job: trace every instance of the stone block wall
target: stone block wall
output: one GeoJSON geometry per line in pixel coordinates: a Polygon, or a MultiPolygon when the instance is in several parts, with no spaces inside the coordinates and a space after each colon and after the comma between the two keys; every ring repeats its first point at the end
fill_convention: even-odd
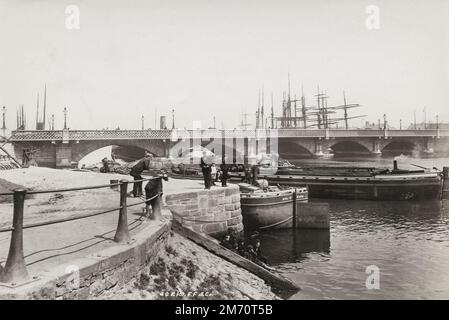
{"type": "Polygon", "coordinates": [[[192,192],[187,192],[167,195],[165,199],[166,204],[172,213],[174,220],[186,227],[190,227],[197,232],[203,232],[210,235],[217,236],[224,234],[229,228],[238,232],[243,231],[243,227],[240,203],[240,192],[238,186],[229,186],[222,188],[216,188],[209,190],[203,190],[192,192]]]}

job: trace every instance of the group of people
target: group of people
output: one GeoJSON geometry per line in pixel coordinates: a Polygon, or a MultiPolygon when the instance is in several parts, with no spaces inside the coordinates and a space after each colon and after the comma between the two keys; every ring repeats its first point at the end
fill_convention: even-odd
{"type": "Polygon", "coordinates": [[[222,188],[227,186],[227,181],[228,177],[229,167],[225,162],[225,157],[222,158],[222,162],[220,165],[220,171],[217,170],[215,163],[213,163],[212,158],[207,155],[206,151],[204,151],[200,161],[200,166],[202,171],[205,187],[205,189],[210,189],[212,185],[215,185],[215,180],[216,182],[220,176],[222,188]]]}
{"type": "Polygon", "coordinates": [[[267,262],[267,258],[262,254],[261,249],[261,242],[257,237],[257,233],[253,234],[248,241],[245,242],[244,238],[240,236],[236,233],[229,229],[228,232],[223,238],[220,244],[224,247],[235,252],[249,260],[259,264],[264,264],[267,262]]]}

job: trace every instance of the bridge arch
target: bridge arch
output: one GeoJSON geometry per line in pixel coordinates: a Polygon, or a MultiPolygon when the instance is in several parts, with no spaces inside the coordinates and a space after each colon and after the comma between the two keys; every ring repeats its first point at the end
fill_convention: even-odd
{"type": "Polygon", "coordinates": [[[369,156],[372,152],[372,143],[352,140],[341,140],[343,141],[338,141],[328,145],[328,146],[333,152],[335,156],[352,155],[369,156]]]}
{"type": "Polygon", "coordinates": [[[407,155],[413,155],[419,152],[419,146],[414,142],[410,140],[406,139],[395,139],[390,142],[384,145],[381,151],[384,156],[397,156],[402,154],[407,155]]]}
{"type": "MultiPolygon", "coordinates": [[[[200,141],[180,140],[171,146],[169,153],[169,157],[174,158],[178,158],[188,156],[191,151],[195,151],[196,154],[200,153],[204,150],[213,153],[216,157],[216,161],[221,161],[222,157],[223,150],[222,139],[212,139],[205,141],[200,141]]],[[[232,139],[226,139],[224,146],[224,152],[226,156],[227,163],[232,163],[234,158],[236,163],[243,163],[244,159],[244,149],[243,140],[237,142],[235,148],[232,139]]]]}
{"type": "Polygon", "coordinates": [[[123,148],[124,150],[129,149],[129,151],[137,153],[136,154],[137,157],[140,152],[143,157],[145,150],[151,153],[155,156],[164,156],[165,150],[163,143],[155,140],[142,140],[120,141],[111,141],[106,140],[102,141],[81,141],[77,143],[72,143],[71,148],[71,160],[74,162],[78,162],[88,155],[95,151],[106,147],[113,146],[118,146],[123,148]]]}
{"type": "Polygon", "coordinates": [[[280,141],[278,145],[278,153],[281,158],[289,159],[296,158],[312,158],[315,152],[315,143],[300,143],[296,141],[280,141]]]}

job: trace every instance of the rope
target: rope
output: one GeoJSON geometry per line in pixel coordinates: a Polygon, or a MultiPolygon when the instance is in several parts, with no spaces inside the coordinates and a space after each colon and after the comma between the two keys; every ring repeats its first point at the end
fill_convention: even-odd
{"type": "MultiPolygon", "coordinates": [[[[32,228],[36,227],[49,225],[58,223],[65,222],[82,219],[90,217],[108,213],[118,210],[119,210],[123,207],[119,206],[121,207],[110,209],[105,211],[87,214],[74,217],[57,219],[49,221],[43,222],[34,223],[25,225],[22,227],[23,229],[32,228]]],[[[12,227],[6,227],[0,229],[0,233],[9,231],[13,231],[15,229],[12,227]]]]}
{"type": "MultiPolygon", "coordinates": [[[[84,187],[79,187],[63,189],[45,190],[28,191],[27,194],[37,194],[54,193],[58,193],[76,191],[88,190],[93,189],[108,188],[112,186],[118,186],[122,184],[119,182],[117,183],[92,186],[84,187]]],[[[155,177],[145,178],[145,179],[126,181],[129,183],[135,183],[153,180],[155,179],[162,178],[158,176],[155,177]]],[[[11,192],[7,193],[0,193],[0,196],[13,195],[14,195],[14,192],[11,192]]]]}
{"type": "MultiPolygon", "coordinates": [[[[38,227],[43,226],[60,223],[83,219],[112,212],[119,210],[123,208],[122,206],[115,208],[104,211],[93,213],[86,214],[74,217],[57,219],[49,221],[29,224],[23,226],[23,229],[38,227]]],[[[163,193],[159,193],[154,196],[144,201],[129,205],[126,206],[126,208],[136,206],[145,203],[154,199],[162,194],[163,193]]],[[[14,229],[13,227],[3,227],[5,228],[0,228],[0,233],[11,231],[15,230],[14,229]]]]}

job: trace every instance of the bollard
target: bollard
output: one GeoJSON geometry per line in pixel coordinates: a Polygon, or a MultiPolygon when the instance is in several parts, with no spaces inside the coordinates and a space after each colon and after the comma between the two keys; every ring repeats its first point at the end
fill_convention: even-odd
{"type": "Polygon", "coordinates": [[[292,222],[292,228],[295,229],[296,229],[297,223],[297,190],[295,187],[293,194],[292,193],[293,203],[293,210],[292,215],[293,213],[292,222]]]}
{"type": "Polygon", "coordinates": [[[11,239],[7,261],[0,277],[0,281],[6,283],[16,283],[28,280],[28,274],[24,258],[23,247],[23,224],[24,204],[26,193],[26,189],[15,189],[13,199],[14,199],[13,222],[13,230],[11,235],[11,239]]]}
{"type": "Polygon", "coordinates": [[[442,189],[441,198],[444,199],[449,199],[449,167],[443,167],[442,178],[443,179],[442,184],[442,189]]]}
{"type": "Polygon", "coordinates": [[[156,191],[157,189],[158,196],[147,204],[147,213],[149,213],[149,205],[151,204],[152,209],[150,214],[148,216],[150,220],[161,220],[162,216],[161,208],[162,206],[162,177],[158,177],[160,178],[157,178],[157,186],[156,191]]]}
{"type": "Polygon", "coordinates": [[[118,243],[126,243],[130,242],[130,238],[127,219],[127,198],[128,180],[120,180],[120,207],[118,224],[115,236],[114,241],[118,243]]]}

